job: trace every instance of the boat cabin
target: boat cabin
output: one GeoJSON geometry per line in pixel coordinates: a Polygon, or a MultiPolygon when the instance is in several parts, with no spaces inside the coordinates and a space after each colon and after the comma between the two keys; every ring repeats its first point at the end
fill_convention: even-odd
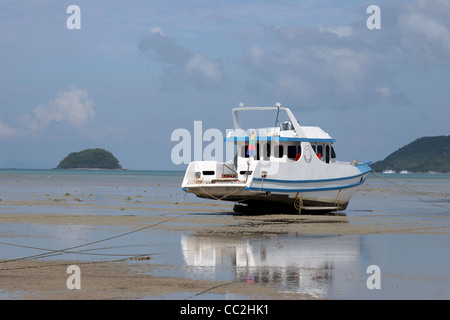
{"type": "Polygon", "coordinates": [[[289,120],[280,124],[279,128],[262,128],[257,130],[251,129],[238,134],[231,132],[225,141],[232,141],[237,145],[236,154],[238,158],[250,158],[249,148],[251,141],[252,133],[254,134],[256,154],[254,156],[254,160],[277,161],[298,161],[302,153],[302,142],[308,142],[319,159],[325,163],[337,162],[337,157],[333,145],[334,140],[328,134],[318,127],[302,127],[305,137],[298,137],[292,129],[292,124],[289,120]]]}

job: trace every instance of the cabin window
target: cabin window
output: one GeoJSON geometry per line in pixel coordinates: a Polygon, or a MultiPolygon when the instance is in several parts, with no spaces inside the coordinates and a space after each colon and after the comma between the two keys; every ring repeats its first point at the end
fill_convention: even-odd
{"type": "Polygon", "coordinates": [[[317,147],[317,151],[316,153],[319,159],[322,159],[323,153],[323,147],[322,145],[318,145],[317,147]]]}
{"type": "Polygon", "coordinates": [[[249,158],[248,151],[248,144],[245,144],[243,148],[243,155],[245,158],[249,158]]]}
{"type": "Polygon", "coordinates": [[[270,158],[271,151],[270,148],[271,147],[270,142],[269,142],[262,144],[262,159],[265,160],[269,160],[270,158]]]}
{"type": "Polygon", "coordinates": [[[316,152],[316,145],[314,144],[312,145],[311,145],[314,152],[315,154],[316,152]]]}
{"type": "Polygon", "coordinates": [[[300,159],[301,155],[301,145],[298,145],[297,150],[297,155],[296,153],[295,161],[298,161],[300,159]]]}
{"type": "Polygon", "coordinates": [[[256,159],[259,160],[260,160],[260,145],[257,141],[256,146],[257,152],[256,159]]]}
{"type": "Polygon", "coordinates": [[[274,151],[276,159],[277,158],[282,158],[283,156],[283,151],[284,153],[283,146],[281,145],[277,145],[279,146],[276,146],[274,151]]]}
{"type": "Polygon", "coordinates": [[[331,157],[332,159],[336,159],[337,157],[333,146],[331,146],[331,157]]]}
{"type": "Polygon", "coordinates": [[[289,145],[287,148],[287,155],[289,159],[294,159],[296,158],[297,150],[297,146],[293,145],[289,145]]]}

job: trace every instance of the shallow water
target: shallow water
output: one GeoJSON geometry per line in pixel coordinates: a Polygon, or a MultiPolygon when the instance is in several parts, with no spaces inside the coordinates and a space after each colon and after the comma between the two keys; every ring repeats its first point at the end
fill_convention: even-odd
{"type": "MultiPolygon", "coordinates": [[[[346,212],[350,224],[359,224],[365,217],[400,225],[398,232],[373,232],[357,234],[312,234],[303,232],[273,233],[265,235],[250,232],[243,234],[222,234],[208,232],[208,225],[198,228],[183,228],[191,225],[176,219],[166,222],[172,229],[151,228],[87,246],[85,244],[124,234],[143,226],[109,223],[81,224],[74,222],[59,224],[2,221],[2,215],[27,215],[52,214],[56,216],[72,216],[81,215],[153,218],[162,216],[173,217],[175,204],[183,199],[183,211],[193,218],[207,215],[231,223],[236,217],[230,212],[232,205],[212,203],[189,195],[184,199],[180,186],[184,174],[179,172],[131,171],[0,170],[0,259],[16,259],[31,256],[42,259],[93,260],[108,260],[125,259],[151,275],[186,277],[193,279],[231,281],[251,284],[258,283],[286,293],[301,293],[310,298],[355,299],[450,299],[450,175],[370,175],[367,181],[354,195],[346,212]],[[381,289],[369,289],[366,282],[372,274],[366,270],[371,264],[379,267],[381,289]],[[129,259],[134,256],[150,256],[151,260],[146,261],[129,259]],[[407,222],[413,229],[401,230],[407,222]],[[150,264],[153,268],[143,269],[142,264],[150,264]],[[64,248],[66,252],[51,252],[64,248]],[[420,221],[420,230],[414,230],[420,221]]],[[[219,295],[207,293],[194,298],[215,299],[244,299],[248,297],[239,295],[219,295]]],[[[185,299],[190,293],[175,293],[164,297],[170,299],[185,299]]],[[[1,293],[0,299],[14,298],[1,293]]],[[[158,298],[149,293],[148,299],[158,298]]]]}

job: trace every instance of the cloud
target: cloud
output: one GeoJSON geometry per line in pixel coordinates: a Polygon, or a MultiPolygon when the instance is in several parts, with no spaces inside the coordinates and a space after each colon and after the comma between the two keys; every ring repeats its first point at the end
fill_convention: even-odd
{"type": "Polygon", "coordinates": [[[152,28],[151,31],[152,34],[158,33],[162,36],[164,36],[162,29],[163,28],[161,28],[157,26],[157,27],[152,28]]]}
{"type": "Polygon", "coordinates": [[[377,82],[381,76],[379,64],[380,60],[378,55],[354,45],[347,41],[341,41],[344,33],[348,39],[352,37],[351,32],[345,28],[333,28],[333,30],[342,30],[338,33],[326,31],[323,27],[313,28],[298,26],[289,26],[276,28],[266,29],[270,46],[262,44],[255,44],[248,47],[244,52],[244,63],[254,76],[266,83],[272,88],[272,93],[288,104],[300,105],[311,108],[323,105],[329,106],[332,99],[336,107],[344,107],[357,104],[365,97],[378,95],[375,90],[377,82]]]}
{"type": "Polygon", "coordinates": [[[262,48],[257,45],[255,45],[248,47],[245,51],[245,59],[249,66],[255,69],[257,69],[261,71],[264,70],[267,63],[268,58],[265,54],[265,52],[262,48]]]}
{"type": "Polygon", "coordinates": [[[16,135],[17,131],[12,127],[2,122],[1,118],[0,120],[0,140],[6,140],[6,139],[15,135],[16,135]]]}
{"type": "Polygon", "coordinates": [[[324,27],[320,25],[319,24],[318,29],[321,32],[327,32],[332,33],[338,36],[339,37],[346,38],[351,36],[354,34],[354,30],[352,26],[348,25],[327,26],[324,27]]]}
{"type": "Polygon", "coordinates": [[[260,86],[266,88],[266,94],[291,105],[297,105],[303,108],[331,107],[336,108],[358,107],[378,101],[396,103],[411,103],[396,83],[396,75],[403,70],[442,65],[447,65],[450,61],[450,2],[435,0],[423,1],[387,3],[381,7],[382,30],[368,30],[365,19],[368,15],[346,24],[313,27],[300,25],[270,26],[263,27],[262,32],[244,49],[242,64],[250,73],[249,83],[258,82],[260,86]]]}
{"type": "Polygon", "coordinates": [[[79,131],[85,130],[89,124],[93,124],[95,119],[94,101],[90,99],[88,93],[84,90],[71,86],[68,91],[58,92],[55,98],[51,100],[48,104],[41,104],[35,107],[31,113],[25,113],[21,115],[16,119],[14,127],[4,123],[0,119],[0,138],[3,139],[14,136],[26,136],[32,134],[45,132],[52,124],[60,125],[60,128],[73,128],[79,131]]]}
{"type": "Polygon", "coordinates": [[[381,85],[377,87],[376,90],[380,95],[382,97],[387,99],[388,98],[392,95],[391,94],[389,87],[388,87],[384,85],[381,85]]]}
{"type": "Polygon", "coordinates": [[[222,67],[221,63],[217,61],[213,61],[207,58],[203,53],[199,52],[195,52],[191,57],[187,63],[185,67],[185,71],[187,75],[194,77],[201,81],[202,83],[206,83],[210,81],[216,84],[220,84],[223,78],[223,74],[222,67]]]}
{"type": "Polygon", "coordinates": [[[397,27],[398,31],[402,36],[399,38],[400,48],[403,55],[418,61],[422,60],[437,62],[446,62],[450,61],[450,32],[449,28],[435,18],[426,15],[421,13],[414,12],[399,15],[397,27]]]}
{"type": "Polygon", "coordinates": [[[29,138],[47,134],[67,137],[76,136],[83,137],[91,142],[108,141],[114,140],[119,141],[125,139],[129,132],[127,128],[117,128],[116,126],[108,124],[98,124],[96,121],[95,102],[90,97],[87,91],[71,86],[68,90],[57,92],[55,98],[50,100],[47,104],[40,104],[34,108],[30,112],[21,114],[16,120],[13,126],[6,124],[0,118],[0,141],[15,137],[29,138]]]}
{"type": "Polygon", "coordinates": [[[139,51],[144,54],[147,54],[150,59],[157,61],[164,64],[178,68],[182,68],[186,64],[190,57],[191,53],[186,49],[178,44],[176,40],[172,38],[165,36],[162,31],[161,27],[152,28],[150,35],[145,37],[139,42],[138,47],[139,51]]]}
{"type": "Polygon", "coordinates": [[[31,117],[27,116],[23,120],[28,121],[29,127],[32,131],[43,131],[52,123],[63,123],[76,128],[81,128],[95,119],[94,102],[88,95],[86,91],[71,86],[68,91],[58,92],[56,98],[52,100],[46,105],[39,105],[33,109],[33,114],[31,117]]]}
{"type": "Polygon", "coordinates": [[[180,45],[176,40],[165,35],[160,27],[155,27],[151,29],[151,34],[143,38],[138,44],[138,48],[141,53],[147,55],[150,59],[159,63],[163,71],[163,88],[179,88],[184,83],[190,83],[200,87],[216,87],[221,85],[224,79],[224,73],[222,63],[218,60],[212,60],[203,53],[198,51],[192,52],[180,45]]]}

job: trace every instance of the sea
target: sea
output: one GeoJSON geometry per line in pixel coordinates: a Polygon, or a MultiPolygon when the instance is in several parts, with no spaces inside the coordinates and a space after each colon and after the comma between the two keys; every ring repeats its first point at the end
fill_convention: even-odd
{"type": "MultiPolygon", "coordinates": [[[[344,214],[354,226],[364,223],[380,224],[380,229],[346,234],[289,233],[264,236],[249,233],[230,237],[207,232],[209,227],[235,219],[237,214],[232,211],[233,204],[200,199],[181,190],[183,171],[120,170],[54,170],[0,169],[0,260],[38,259],[47,260],[58,259],[90,261],[127,259],[131,262],[144,256],[152,256],[149,260],[139,262],[152,264],[151,275],[179,277],[203,280],[234,281],[245,283],[256,283],[276,289],[281,293],[298,293],[310,298],[339,300],[356,299],[450,299],[450,174],[370,174],[366,182],[357,190],[344,214]],[[177,221],[177,213],[188,213],[192,221],[177,221]],[[93,217],[92,223],[77,223],[77,217],[93,217]],[[72,218],[66,223],[48,223],[53,219],[72,218]],[[155,228],[150,227],[162,217],[169,217],[155,228]],[[31,216],[42,216],[42,222],[25,218],[31,216]],[[382,228],[383,223],[391,224],[393,228],[382,228]],[[202,225],[203,217],[209,218],[207,224],[202,225]],[[68,252],[55,251],[64,249],[68,252]]],[[[248,296],[205,293],[192,299],[252,299],[248,296]]],[[[173,293],[163,297],[167,299],[185,299],[187,293],[173,293]]],[[[0,298],[9,299],[7,292],[0,289],[0,298]]],[[[147,299],[155,299],[150,291],[147,299]]]]}

